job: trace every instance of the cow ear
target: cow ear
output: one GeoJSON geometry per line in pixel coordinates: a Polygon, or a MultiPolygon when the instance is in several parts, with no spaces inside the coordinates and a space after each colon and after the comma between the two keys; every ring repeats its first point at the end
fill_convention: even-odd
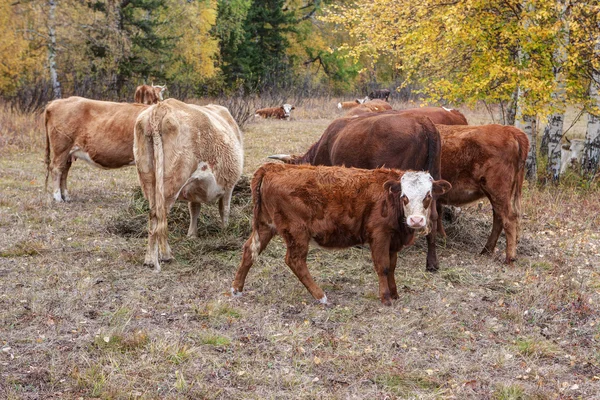
{"type": "Polygon", "coordinates": [[[384,189],[385,191],[390,193],[391,194],[397,194],[401,192],[401,186],[400,182],[393,180],[389,180],[384,183],[384,189]]]}
{"type": "Polygon", "coordinates": [[[294,110],[295,108],[295,106],[292,106],[291,110],[294,110]]]}
{"type": "Polygon", "coordinates": [[[432,190],[435,195],[438,196],[442,195],[447,192],[452,188],[451,184],[447,181],[443,180],[432,181],[432,190]]]}

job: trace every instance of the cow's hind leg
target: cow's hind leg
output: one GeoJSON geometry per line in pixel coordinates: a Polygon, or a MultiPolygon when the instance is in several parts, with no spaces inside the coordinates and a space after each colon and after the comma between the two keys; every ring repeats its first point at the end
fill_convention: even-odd
{"type": "Polygon", "coordinates": [[[274,235],[273,229],[267,225],[263,224],[260,224],[257,230],[253,230],[250,236],[243,246],[243,253],[242,260],[238,269],[232,285],[231,291],[234,296],[239,296],[242,294],[246,277],[251,267],[258,256],[266,247],[274,235]]]}
{"type": "Polygon", "coordinates": [[[198,218],[200,213],[201,207],[201,203],[192,202],[188,202],[188,207],[190,215],[190,223],[187,235],[189,237],[197,237],[198,218]]]}
{"type": "Polygon", "coordinates": [[[225,193],[223,195],[219,200],[219,211],[222,223],[223,228],[227,227],[229,221],[230,211],[230,207],[231,199],[233,191],[233,187],[225,189],[225,193]]]}
{"type": "Polygon", "coordinates": [[[68,157],[67,161],[62,172],[60,180],[60,188],[61,196],[64,201],[69,201],[71,200],[67,189],[67,177],[73,161],[72,157],[68,157]]]}
{"type": "Polygon", "coordinates": [[[51,172],[53,191],[53,197],[55,201],[60,202],[64,201],[62,190],[63,181],[66,189],[66,178],[65,169],[68,173],[68,169],[70,166],[70,157],[68,149],[55,156],[50,166],[51,172]]]}
{"type": "Polygon", "coordinates": [[[493,209],[493,223],[492,230],[489,236],[486,244],[481,252],[482,255],[489,255],[493,254],[499,237],[501,233],[502,229],[502,220],[499,213],[497,212],[495,206],[493,209]]]}

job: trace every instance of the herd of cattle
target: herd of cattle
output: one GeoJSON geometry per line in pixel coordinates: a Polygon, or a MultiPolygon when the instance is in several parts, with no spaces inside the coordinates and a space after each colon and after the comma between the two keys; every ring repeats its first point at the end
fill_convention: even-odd
{"type": "MultiPolygon", "coordinates": [[[[414,242],[416,235],[427,235],[427,271],[437,271],[436,234],[445,235],[440,216],[443,205],[459,206],[487,197],[493,209],[493,227],[481,254],[492,254],[502,230],[506,236],[506,264],[515,260],[519,228],[521,191],[529,143],[525,134],[515,127],[498,125],[471,126],[459,111],[439,107],[393,110],[387,102],[388,95],[372,93],[362,102],[358,100],[347,114],[334,120],[304,155],[277,154],[269,157],[284,162],[263,164],[254,174],[251,184],[253,207],[252,233],[244,245],[242,260],[231,289],[233,295],[241,295],[250,267],[275,234],[280,235],[287,246],[285,262],[317,301],[327,303],[327,297],[310,275],[305,262],[310,242],[326,248],[341,248],[368,243],[379,280],[379,293],[382,303],[387,305],[398,296],[394,275],[398,251],[414,242]]],[[[167,239],[167,214],[176,200],[188,201],[190,215],[189,236],[197,236],[197,222],[201,204],[217,202],[223,226],[227,225],[233,188],[243,172],[243,135],[229,111],[219,105],[197,106],[173,99],[161,100],[164,88],[143,85],[136,92],[134,104],[99,101],[76,97],[52,101],[45,110],[47,182],[50,175],[54,198],[57,202],[68,201],[67,176],[73,161],[81,159],[101,168],[115,168],[136,164],[140,184],[150,207],[148,245],[144,263],[160,271],[160,264],[173,258],[167,239]]],[[[272,109],[289,113],[294,107],[287,105],[272,109]]]]}

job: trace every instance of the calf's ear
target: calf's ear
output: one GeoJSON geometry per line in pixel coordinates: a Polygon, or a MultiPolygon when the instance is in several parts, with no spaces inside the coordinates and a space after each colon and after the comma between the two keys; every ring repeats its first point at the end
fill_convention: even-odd
{"type": "Polygon", "coordinates": [[[389,191],[390,194],[396,194],[401,193],[401,183],[398,181],[393,180],[389,180],[384,183],[384,189],[387,193],[389,191]]]}
{"type": "Polygon", "coordinates": [[[295,106],[292,106],[291,110],[295,110],[295,106]]]}
{"type": "Polygon", "coordinates": [[[434,194],[438,196],[442,195],[447,192],[452,188],[451,184],[447,181],[443,180],[432,181],[432,190],[434,194]]]}

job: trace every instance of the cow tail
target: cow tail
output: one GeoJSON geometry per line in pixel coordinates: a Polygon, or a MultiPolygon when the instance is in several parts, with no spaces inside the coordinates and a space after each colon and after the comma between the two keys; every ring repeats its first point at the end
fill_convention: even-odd
{"type": "Polygon", "coordinates": [[[428,171],[435,181],[441,179],[441,153],[442,147],[441,140],[441,136],[438,130],[431,120],[427,117],[424,117],[423,126],[427,132],[428,144],[428,158],[427,167],[428,171]]]}
{"type": "Polygon", "coordinates": [[[513,136],[517,143],[518,149],[518,163],[517,170],[513,186],[513,193],[512,200],[513,206],[520,221],[521,215],[521,193],[523,181],[524,181],[526,160],[529,152],[529,142],[527,136],[521,131],[515,128],[513,132],[513,136]]]}
{"type": "Polygon", "coordinates": [[[164,169],[165,171],[163,141],[161,129],[161,124],[167,110],[162,110],[165,106],[157,104],[154,108],[149,119],[150,131],[152,137],[153,147],[155,184],[154,197],[157,223],[156,226],[156,235],[158,239],[159,250],[163,255],[166,251],[167,235],[167,212],[165,200],[164,179],[164,169]]]}
{"type": "Polygon", "coordinates": [[[44,161],[46,166],[45,185],[45,189],[43,190],[47,191],[47,187],[50,170],[50,145],[49,132],[49,128],[48,124],[50,116],[49,110],[46,108],[44,115],[45,121],[44,125],[45,125],[46,144],[45,153],[45,159],[44,161]]]}
{"type": "Polygon", "coordinates": [[[259,232],[260,211],[262,204],[262,195],[261,191],[265,170],[261,167],[256,171],[252,180],[251,187],[252,196],[254,205],[253,206],[252,238],[250,248],[253,260],[256,260],[260,251],[261,246],[259,232]]]}

